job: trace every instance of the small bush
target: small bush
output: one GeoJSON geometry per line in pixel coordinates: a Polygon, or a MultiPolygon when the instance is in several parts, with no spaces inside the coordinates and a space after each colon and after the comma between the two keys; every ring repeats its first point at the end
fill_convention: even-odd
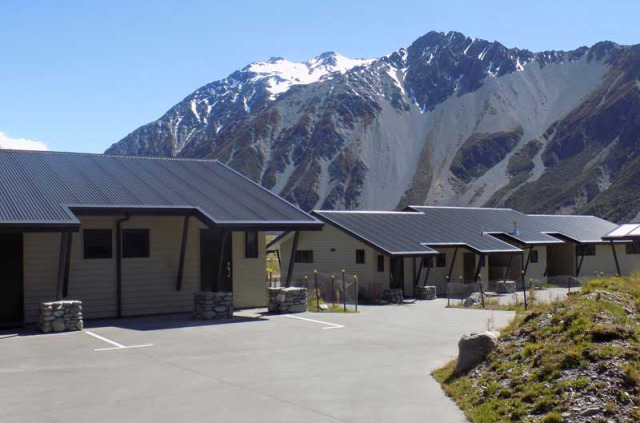
{"type": "Polygon", "coordinates": [[[541,421],[544,423],[563,423],[565,420],[560,413],[554,412],[552,412],[547,414],[543,417],[541,421]]]}

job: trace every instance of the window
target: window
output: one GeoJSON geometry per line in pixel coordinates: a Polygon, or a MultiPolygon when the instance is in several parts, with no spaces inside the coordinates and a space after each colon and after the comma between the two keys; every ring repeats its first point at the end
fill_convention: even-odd
{"type": "Polygon", "coordinates": [[[245,231],[245,258],[258,258],[258,231],[245,231]]]}
{"type": "Polygon", "coordinates": [[[295,256],[295,262],[298,263],[313,263],[313,251],[311,250],[297,250],[295,256]]]}
{"type": "Polygon", "coordinates": [[[423,258],[422,263],[423,267],[426,268],[433,268],[433,257],[430,256],[428,257],[423,258]]]}
{"type": "Polygon", "coordinates": [[[84,259],[103,259],[112,258],[112,237],[111,230],[83,230],[84,246],[84,259]]]}
{"type": "Polygon", "coordinates": [[[584,256],[594,256],[596,255],[595,248],[595,244],[587,244],[585,245],[577,245],[576,248],[576,257],[581,257],[584,253],[584,256]]]}
{"type": "Polygon", "coordinates": [[[441,267],[446,267],[446,254],[442,253],[443,254],[439,254],[436,258],[436,267],[443,268],[441,267]]]}
{"type": "Polygon", "coordinates": [[[533,250],[531,251],[531,255],[530,262],[533,263],[538,263],[539,261],[539,255],[537,250],[533,250]]]}
{"type": "Polygon", "coordinates": [[[640,254],[640,241],[636,240],[631,243],[626,244],[626,254],[640,254]]]}
{"type": "Polygon", "coordinates": [[[145,258],[150,256],[149,230],[145,229],[129,229],[122,231],[123,243],[123,249],[122,256],[125,258],[145,258]]]}
{"type": "Polygon", "coordinates": [[[384,272],[384,255],[378,255],[377,258],[377,271],[380,272],[384,272]]]}
{"type": "Polygon", "coordinates": [[[359,249],[357,250],[356,251],[356,264],[364,264],[365,262],[365,250],[359,249]]]}

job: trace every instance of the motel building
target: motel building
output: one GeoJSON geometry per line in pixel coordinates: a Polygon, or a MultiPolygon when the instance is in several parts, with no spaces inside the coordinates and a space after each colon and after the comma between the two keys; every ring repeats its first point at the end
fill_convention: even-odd
{"type": "Polygon", "coordinates": [[[0,327],[37,322],[40,302],[68,299],[82,300],[84,318],[103,318],[193,311],[194,293],[201,290],[232,292],[234,308],[266,307],[267,297],[265,235],[267,231],[313,231],[322,229],[321,222],[217,161],[97,155],[68,153],[0,150],[0,327]]]}
{"type": "Polygon", "coordinates": [[[413,296],[414,286],[436,286],[438,296],[462,296],[476,291],[480,282],[484,290],[494,291],[499,282],[514,281],[519,290],[523,285],[552,283],[564,286],[595,275],[630,274],[640,269],[640,244],[629,239],[604,238],[617,228],[616,224],[591,216],[561,215],[527,215],[511,209],[456,207],[433,207],[411,206],[402,211],[312,211],[312,215],[326,224],[322,231],[298,233],[285,231],[268,246],[268,250],[278,250],[284,283],[300,285],[305,276],[311,277],[315,269],[323,275],[339,275],[342,269],[358,278],[360,296],[368,299],[379,298],[384,289],[402,289],[407,297],[413,296]],[[294,271],[287,273],[292,257],[295,262],[294,271]]]}

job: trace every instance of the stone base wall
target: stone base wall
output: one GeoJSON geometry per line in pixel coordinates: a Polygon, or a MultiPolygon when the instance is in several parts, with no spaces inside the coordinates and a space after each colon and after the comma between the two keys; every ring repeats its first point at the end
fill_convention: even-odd
{"type": "Polygon", "coordinates": [[[495,290],[498,294],[502,294],[515,293],[516,291],[516,282],[514,281],[498,281],[496,282],[495,283],[495,290]]]}
{"type": "Polygon", "coordinates": [[[384,289],[382,296],[382,299],[387,302],[395,304],[399,304],[403,303],[404,297],[403,290],[401,289],[384,289]]]}
{"type": "Polygon", "coordinates": [[[437,297],[436,286],[416,286],[414,289],[415,297],[416,299],[425,300],[435,300],[437,297]]]}
{"type": "Polygon", "coordinates": [[[290,313],[303,312],[307,311],[307,307],[308,293],[306,288],[294,287],[290,287],[288,288],[268,288],[268,311],[274,313],[290,313]]]}
{"type": "Polygon", "coordinates": [[[221,292],[202,291],[194,293],[194,308],[193,317],[197,319],[205,320],[231,318],[233,315],[233,294],[230,292],[221,292]]]}
{"type": "Polygon", "coordinates": [[[83,330],[82,302],[75,300],[63,300],[65,301],[44,302],[40,305],[38,322],[37,326],[40,331],[44,333],[83,330]]]}

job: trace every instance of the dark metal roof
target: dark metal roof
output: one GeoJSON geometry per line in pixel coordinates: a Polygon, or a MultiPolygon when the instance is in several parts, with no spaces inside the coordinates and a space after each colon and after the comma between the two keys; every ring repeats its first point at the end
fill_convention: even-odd
{"type": "Polygon", "coordinates": [[[537,245],[563,244],[566,240],[579,243],[603,242],[602,237],[613,230],[617,225],[605,220],[591,216],[570,216],[558,215],[548,216],[524,214],[511,209],[487,208],[410,206],[402,212],[370,212],[314,211],[312,214],[388,254],[395,255],[413,255],[435,253],[439,247],[464,246],[478,253],[485,254],[498,252],[517,253],[522,251],[517,245],[523,247],[537,245]]]}
{"type": "MultiPolygon", "coordinates": [[[[467,239],[479,239],[475,241],[481,249],[487,249],[483,244],[482,240],[488,238],[484,236],[478,238],[481,234],[501,235],[526,245],[538,245],[562,243],[557,238],[544,234],[540,225],[530,219],[527,215],[511,209],[501,208],[446,207],[410,206],[410,209],[422,212],[431,224],[437,228],[437,238],[443,242],[448,239],[458,242],[467,239]],[[517,232],[513,230],[517,227],[517,232]]],[[[433,244],[430,238],[429,246],[433,244]]]]}
{"type": "Polygon", "coordinates": [[[605,236],[617,228],[616,224],[594,216],[566,215],[528,215],[534,222],[539,225],[542,232],[566,238],[577,243],[602,243],[605,236]]]}
{"type": "Polygon", "coordinates": [[[75,216],[109,210],[172,213],[195,213],[207,223],[229,226],[239,225],[287,228],[306,227],[321,227],[321,222],[218,161],[206,160],[116,156],[70,153],[0,150],[0,225],[43,226],[77,226],[79,222],[75,216]]]}
{"type": "MultiPolygon", "coordinates": [[[[453,220],[437,222],[421,211],[387,212],[360,212],[314,211],[313,214],[326,222],[334,225],[390,255],[415,255],[436,254],[439,246],[459,246],[466,247],[479,253],[504,252],[516,253],[522,250],[488,234],[483,234],[479,228],[461,221],[457,226],[453,220]]],[[[446,213],[440,216],[445,217],[446,213]]]]}
{"type": "Polygon", "coordinates": [[[630,223],[621,225],[603,237],[604,240],[608,240],[612,241],[619,240],[640,240],[640,223],[630,223]]]}

